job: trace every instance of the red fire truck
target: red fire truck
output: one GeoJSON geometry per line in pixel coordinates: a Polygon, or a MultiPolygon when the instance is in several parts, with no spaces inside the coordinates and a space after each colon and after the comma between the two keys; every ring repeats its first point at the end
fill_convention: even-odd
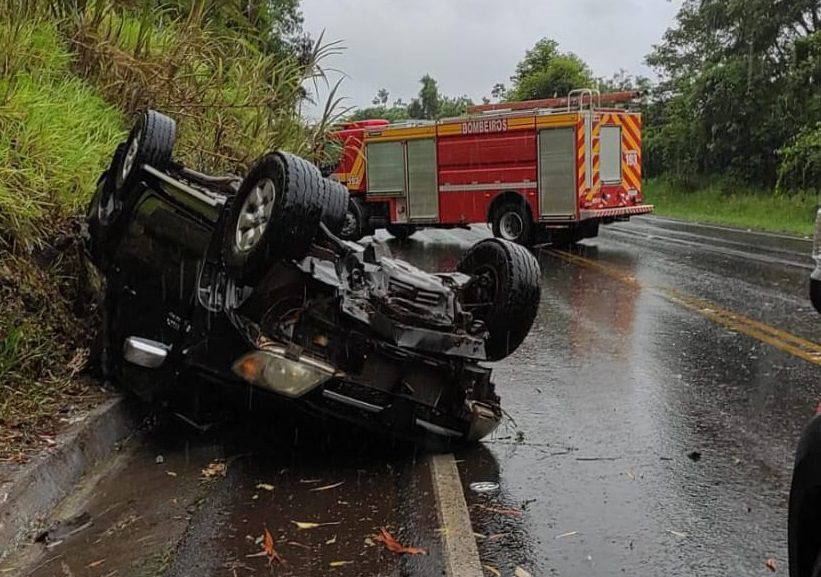
{"type": "Polygon", "coordinates": [[[585,89],[572,92],[567,98],[473,106],[467,116],[436,121],[415,121],[392,124],[385,120],[369,120],[346,123],[333,137],[342,147],[341,158],[332,175],[347,186],[352,195],[344,236],[353,241],[379,228],[385,228],[396,237],[407,238],[421,227],[462,228],[474,223],[490,223],[495,236],[528,245],[538,242],[570,243],[597,236],[599,225],[651,212],[653,207],[643,203],[641,184],[641,115],[625,109],[604,107],[636,98],[635,92],[600,95],[596,90],[585,89]]]}

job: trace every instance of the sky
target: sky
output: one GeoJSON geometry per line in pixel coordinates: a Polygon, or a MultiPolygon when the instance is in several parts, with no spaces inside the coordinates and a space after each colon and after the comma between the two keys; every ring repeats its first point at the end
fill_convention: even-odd
{"type": "Polygon", "coordinates": [[[340,40],[345,47],[344,52],[327,60],[325,66],[337,69],[346,75],[340,89],[347,106],[368,106],[378,90],[384,87],[390,92],[391,101],[400,96],[406,103],[419,92],[419,79],[426,73],[438,80],[441,94],[455,96],[466,94],[476,102],[489,95],[495,83],[502,82],[509,86],[509,78],[526,51],[544,36],[558,41],[560,50],[574,52],[590,65],[595,75],[608,77],[623,68],[630,73],[653,77],[652,71],[642,61],[672,22],[683,0],[302,0],[305,30],[315,38],[324,30],[326,40],[340,40]]]}

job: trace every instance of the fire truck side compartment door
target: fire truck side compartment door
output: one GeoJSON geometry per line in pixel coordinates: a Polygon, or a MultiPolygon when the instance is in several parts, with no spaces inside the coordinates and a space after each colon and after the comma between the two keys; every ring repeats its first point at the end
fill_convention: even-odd
{"type": "Polygon", "coordinates": [[[418,140],[408,140],[406,147],[407,155],[408,191],[408,208],[410,222],[437,222],[439,215],[439,208],[437,172],[436,143],[434,139],[422,139],[418,140]]]}
{"type": "Polygon", "coordinates": [[[405,192],[405,175],[404,150],[402,141],[368,143],[366,147],[366,159],[368,188],[366,194],[381,196],[403,196],[405,192]]]}
{"type": "Polygon", "coordinates": [[[576,175],[576,137],[574,128],[552,128],[539,131],[538,141],[539,153],[539,171],[540,215],[545,220],[553,220],[562,221],[575,219],[577,206],[576,175]]]}

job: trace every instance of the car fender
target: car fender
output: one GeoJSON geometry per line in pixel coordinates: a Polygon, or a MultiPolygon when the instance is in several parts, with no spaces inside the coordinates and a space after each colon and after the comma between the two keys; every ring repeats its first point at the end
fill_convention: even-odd
{"type": "Polygon", "coordinates": [[[790,577],[802,577],[809,576],[821,549],[821,415],[816,415],[804,429],[797,448],[790,493],[788,529],[789,538],[790,577]]]}

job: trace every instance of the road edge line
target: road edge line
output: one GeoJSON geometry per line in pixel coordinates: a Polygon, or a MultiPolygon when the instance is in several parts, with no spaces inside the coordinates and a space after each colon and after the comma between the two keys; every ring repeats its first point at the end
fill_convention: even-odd
{"type": "Polygon", "coordinates": [[[0,550],[0,561],[12,553],[30,537],[30,533],[72,489],[79,479],[88,473],[134,431],[137,424],[136,414],[123,397],[116,397],[91,410],[83,421],[59,435],[56,440],[57,446],[42,453],[30,463],[11,473],[10,478],[0,486],[0,543],[4,545],[0,550]]]}
{"type": "Polygon", "coordinates": [[[447,577],[484,577],[482,566],[457,466],[452,454],[431,455],[429,461],[438,520],[440,524],[444,563],[443,574],[447,577]]]}

